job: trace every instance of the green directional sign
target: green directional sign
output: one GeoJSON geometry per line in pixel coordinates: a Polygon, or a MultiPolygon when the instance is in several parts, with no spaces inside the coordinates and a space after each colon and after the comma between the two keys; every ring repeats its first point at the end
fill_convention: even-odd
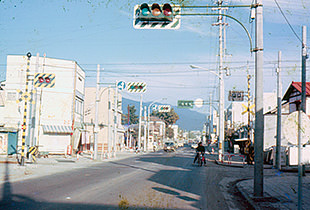
{"type": "Polygon", "coordinates": [[[193,108],[194,104],[194,101],[192,100],[178,100],[177,107],[180,108],[193,108]]]}

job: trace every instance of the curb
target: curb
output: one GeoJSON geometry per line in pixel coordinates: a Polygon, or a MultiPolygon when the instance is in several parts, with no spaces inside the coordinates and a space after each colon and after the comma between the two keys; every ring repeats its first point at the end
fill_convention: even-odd
{"type": "MultiPolygon", "coordinates": [[[[239,181],[236,185],[237,190],[241,193],[241,194],[247,201],[251,206],[252,208],[256,210],[260,210],[260,208],[256,205],[255,204],[251,197],[246,193],[242,186],[240,186],[242,181],[246,181],[247,180],[243,180],[239,181]]],[[[249,180],[251,179],[246,179],[249,180]]]]}
{"type": "Polygon", "coordinates": [[[215,160],[215,163],[218,165],[230,167],[244,168],[246,164],[241,165],[240,163],[240,165],[232,164],[228,164],[222,163],[217,160],[215,160]]]}

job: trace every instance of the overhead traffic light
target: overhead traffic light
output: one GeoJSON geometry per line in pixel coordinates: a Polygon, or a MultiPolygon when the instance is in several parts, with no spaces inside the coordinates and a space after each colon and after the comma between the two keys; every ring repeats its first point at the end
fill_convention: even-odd
{"type": "Polygon", "coordinates": [[[127,84],[127,88],[128,92],[136,92],[140,93],[141,92],[145,92],[146,90],[146,83],[142,82],[130,82],[127,84]]]}
{"type": "Polygon", "coordinates": [[[171,110],[171,106],[169,105],[158,105],[158,112],[170,112],[171,110]]]}
{"type": "Polygon", "coordinates": [[[170,21],[170,23],[173,19],[173,14],[171,5],[167,3],[162,6],[156,3],[152,4],[151,7],[146,3],[143,3],[137,11],[137,15],[139,20],[146,21],[170,21]]]}
{"type": "Polygon", "coordinates": [[[133,24],[134,28],[139,29],[178,29],[180,26],[180,19],[181,7],[179,6],[173,6],[173,7],[169,4],[167,3],[163,5],[160,5],[156,3],[151,4],[144,3],[140,5],[136,5],[134,9],[134,22],[133,24]]]}
{"type": "Polygon", "coordinates": [[[193,108],[194,106],[194,101],[192,100],[178,100],[177,107],[180,108],[193,108]]]}
{"type": "Polygon", "coordinates": [[[55,74],[45,73],[36,73],[34,76],[34,87],[40,87],[51,88],[55,86],[55,74]]]}
{"type": "Polygon", "coordinates": [[[231,101],[243,101],[244,99],[244,91],[229,91],[229,96],[228,100],[231,101]]]}

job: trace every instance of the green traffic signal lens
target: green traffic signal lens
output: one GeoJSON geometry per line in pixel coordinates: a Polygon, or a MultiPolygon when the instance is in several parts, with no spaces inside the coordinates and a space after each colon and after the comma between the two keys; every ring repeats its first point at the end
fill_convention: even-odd
{"type": "Polygon", "coordinates": [[[142,9],[142,15],[144,16],[148,16],[149,14],[149,10],[147,8],[143,8],[145,9],[142,9]]]}
{"type": "Polygon", "coordinates": [[[144,16],[148,16],[150,12],[150,11],[149,7],[147,3],[143,3],[140,7],[142,15],[144,16]]]}

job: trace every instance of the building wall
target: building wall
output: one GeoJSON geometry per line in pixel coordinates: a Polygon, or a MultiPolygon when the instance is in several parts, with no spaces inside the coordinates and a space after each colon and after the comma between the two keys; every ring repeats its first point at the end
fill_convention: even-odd
{"type": "MultiPolygon", "coordinates": [[[[82,107],[84,102],[84,88],[85,74],[83,70],[79,67],[75,61],[65,60],[35,56],[31,56],[29,74],[33,76],[36,73],[50,73],[55,74],[55,86],[52,88],[35,88],[36,92],[32,97],[36,103],[32,104],[28,103],[27,126],[26,134],[28,139],[27,145],[37,144],[40,151],[46,151],[50,152],[63,153],[68,145],[72,142],[70,133],[60,135],[44,133],[41,125],[72,126],[73,120],[77,124],[82,125],[83,117],[76,117],[74,100],[78,95],[81,101],[82,107]],[[29,124],[30,111],[34,114],[32,116],[35,120],[34,124],[29,124]]],[[[24,101],[17,103],[15,101],[21,97],[17,93],[17,89],[25,91],[27,62],[27,56],[10,55],[7,57],[6,92],[6,103],[5,107],[6,113],[3,120],[6,126],[20,129],[24,113],[24,101]]],[[[32,82],[29,80],[29,91],[33,90],[32,82]]],[[[83,116],[82,108],[79,115],[83,116]]],[[[19,146],[21,143],[21,137],[19,137],[19,146]]],[[[76,128],[80,129],[82,127],[78,126],[76,128]]]]}
{"type": "Polygon", "coordinates": [[[231,103],[231,125],[236,128],[238,128],[238,126],[248,124],[248,114],[243,114],[241,113],[245,111],[245,108],[241,105],[243,104],[247,106],[247,103],[243,102],[236,102],[236,101],[231,103]]]}
{"type": "MultiPolygon", "coordinates": [[[[114,88],[104,87],[106,88],[100,88],[99,94],[98,117],[99,130],[98,135],[98,150],[102,151],[102,145],[104,150],[108,148],[108,139],[110,139],[112,149],[113,143],[113,139],[115,138],[114,133],[114,105],[115,99],[114,97],[116,92],[114,88]]],[[[85,87],[85,100],[84,115],[85,123],[87,126],[87,130],[90,134],[92,140],[94,140],[94,135],[93,130],[95,119],[95,110],[96,88],[94,87],[85,87]]],[[[119,91],[117,95],[119,104],[118,105],[117,114],[116,118],[117,126],[116,144],[122,146],[123,142],[123,127],[121,124],[121,105],[122,97],[119,91]]],[[[117,150],[121,150],[119,146],[117,146],[117,150]]]]}
{"type": "Polygon", "coordinates": [[[309,117],[310,113],[310,97],[306,97],[306,113],[309,117]]]}
{"type": "Polygon", "coordinates": [[[273,93],[265,93],[263,94],[264,98],[263,97],[264,103],[263,107],[264,109],[264,113],[268,112],[272,110],[276,107],[277,107],[277,93],[275,92],[271,92],[273,93]]]}

